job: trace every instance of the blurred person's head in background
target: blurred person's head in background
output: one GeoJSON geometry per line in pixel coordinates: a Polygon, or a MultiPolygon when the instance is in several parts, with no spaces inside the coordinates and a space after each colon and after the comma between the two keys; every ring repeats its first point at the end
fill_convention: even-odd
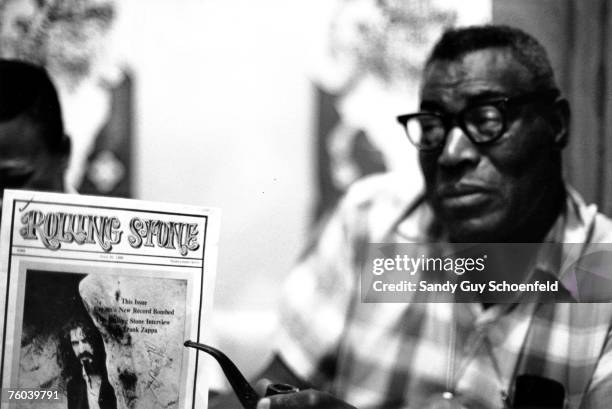
{"type": "Polygon", "coordinates": [[[45,69],[27,63],[13,60],[0,60],[0,200],[3,196],[5,189],[25,189],[51,191],[64,191],[64,175],[70,152],[70,139],[65,135],[61,109],[56,90],[45,69]]]}
{"type": "Polygon", "coordinates": [[[56,81],[62,81],[64,86],[73,86],[94,73],[106,55],[107,39],[116,17],[116,5],[114,0],[3,0],[0,4],[0,55],[6,58],[13,58],[29,61],[46,67],[56,81]]]}

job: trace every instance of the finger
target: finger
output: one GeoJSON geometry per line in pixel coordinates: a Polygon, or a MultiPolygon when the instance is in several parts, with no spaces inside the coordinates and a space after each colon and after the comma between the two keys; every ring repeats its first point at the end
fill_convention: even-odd
{"type": "Polygon", "coordinates": [[[271,407],[271,403],[269,398],[262,398],[264,399],[260,399],[257,404],[256,409],[270,409],[271,407]]]}
{"type": "Polygon", "coordinates": [[[257,393],[261,396],[265,396],[267,389],[270,384],[272,384],[272,381],[266,378],[261,378],[263,379],[258,380],[255,385],[254,388],[257,393]]]}

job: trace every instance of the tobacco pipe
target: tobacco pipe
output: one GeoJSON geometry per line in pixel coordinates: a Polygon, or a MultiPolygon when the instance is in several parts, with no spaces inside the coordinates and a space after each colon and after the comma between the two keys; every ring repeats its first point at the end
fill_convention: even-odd
{"type": "MultiPolygon", "coordinates": [[[[249,383],[234,363],[224,353],[217,349],[206,344],[198,343],[189,340],[184,342],[184,346],[193,348],[205,352],[213,357],[218,362],[237,397],[245,409],[256,409],[258,400],[262,398],[249,383]]],[[[298,392],[299,389],[291,385],[279,383],[273,383],[268,386],[266,392],[265,396],[298,392]]]]}

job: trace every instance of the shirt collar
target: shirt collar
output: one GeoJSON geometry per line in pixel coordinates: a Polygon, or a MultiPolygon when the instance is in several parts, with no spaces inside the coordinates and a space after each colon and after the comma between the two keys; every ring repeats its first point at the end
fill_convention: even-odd
{"type": "Polygon", "coordinates": [[[594,205],[586,205],[581,196],[570,186],[566,186],[567,195],[564,209],[551,229],[544,242],[554,244],[550,246],[543,246],[538,256],[536,267],[539,273],[553,280],[558,280],[561,287],[570,294],[577,301],[581,299],[576,279],[573,266],[583,257],[590,242],[598,207],[594,205]]]}
{"type": "MultiPolygon", "coordinates": [[[[536,260],[534,272],[538,274],[538,278],[543,277],[559,281],[559,286],[566,291],[576,300],[580,299],[578,292],[576,276],[571,274],[572,269],[568,267],[576,263],[583,254],[591,238],[597,210],[596,205],[587,205],[577,191],[567,184],[566,191],[565,204],[562,211],[543,241],[554,245],[542,246],[536,260]]],[[[436,221],[431,209],[421,196],[417,201],[408,207],[395,227],[395,233],[403,240],[410,242],[443,242],[447,240],[447,235],[436,221]]]]}

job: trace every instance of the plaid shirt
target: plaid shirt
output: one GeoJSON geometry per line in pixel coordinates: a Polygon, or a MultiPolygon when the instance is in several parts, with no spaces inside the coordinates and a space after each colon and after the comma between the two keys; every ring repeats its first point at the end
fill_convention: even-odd
{"type": "MultiPolygon", "coordinates": [[[[504,408],[503,398],[512,392],[513,379],[522,374],[532,374],[556,380],[565,387],[567,408],[603,409],[612,407],[612,304],[547,303],[497,304],[485,310],[480,303],[360,303],[358,260],[364,250],[364,243],[432,242],[433,214],[426,204],[415,204],[415,197],[401,196],[397,188],[406,182],[390,174],[368,179],[355,185],[287,280],[281,312],[281,327],[276,350],[296,374],[311,381],[316,388],[326,390],[357,407],[423,408],[429,399],[451,390],[469,408],[504,408]]],[[[612,243],[612,222],[597,212],[595,206],[586,206],[575,192],[568,188],[566,207],[550,232],[560,243],[612,243]]]]}

